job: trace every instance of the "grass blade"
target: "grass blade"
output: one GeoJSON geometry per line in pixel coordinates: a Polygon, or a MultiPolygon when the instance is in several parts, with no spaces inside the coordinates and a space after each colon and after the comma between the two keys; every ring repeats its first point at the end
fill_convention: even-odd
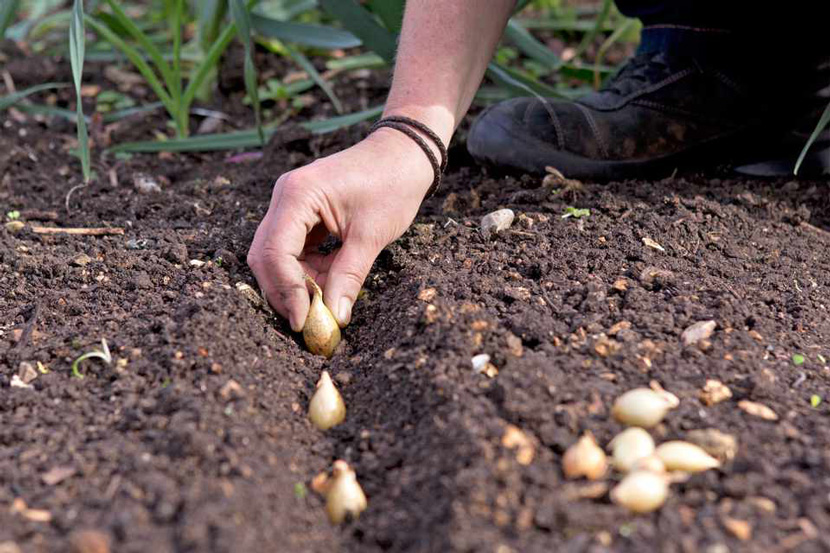
{"type": "Polygon", "coordinates": [[[351,33],[337,28],[318,25],[280,21],[257,14],[251,14],[251,21],[253,29],[260,35],[304,46],[328,50],[356,48],[362,44],[361,40],[351,33]]]}
{"type": "Polygon", "coordinates": [[[335,71],[348,71],[367,68],[374,69],[385,67],[387,65],[383,58],[372,52],[368,52],[362,54],[336,59],[331,59],[326,62],[327,69],[335,71]]]}
{"type": "Polygon", "coordinates": [[[172,85],[174,82],[174,76],[170,68],[159,49],[149,38],[132,20],[120,7],[117,3],[112,0],[107,0],[108,5],[112,11],[112,16],[138,43],[159,71],[168,88],[172,91],[172,85]]]}
{"type": "Polygon", "coordinates": [[[266,144],[262,126],[261,115],[261,107],[258,96],[257,72],[253,62],[253,42],[251,36],[251,24],[248,10],[243,0],[229,0],[229,6],[232,18],[234,22],[245,51],[244,70],[244,81],[248,95],[251,99],[254,110],[256,126],[262,145],[266,144]]]}
{"type": "Polygon", "coordinates": [[[624,23],[617,28],[602,44],[597,51],[594,68],[594,88],[599,89],[602,83],[601,72],[602,63],[608,50],[614,44],[628,33],[640,25],[639,19],[627,19],[624,23]]]}
{"type": "Polygon", "coordinates": [[[90,157],[87,128],[83,112],[81,89],[85,49],[85,34],[83,4],[83,0],[74,0],[72,19],[70,23],[69,41],[70,59],[76,96],[76,103],[77,119],[76,123],[79,148],[79,154],[81,161],[84,181],[89,182],[91,176],[90,157]]]}
{"type": "Polygon", "coordinates": [[[540,42],[534,37],[514,19],[510,19],[504,33],[523,53],[547,67],[554,70],[561,66],[562,62],[560,58],[553,53],[549,48],[540,42]]]}
{"type": "MultiPolygon", "coordinates": [[[[256,147],[260,145],[257,129],[250,130],[203,135],[186,138],[163,141],[145,141],[120,144],[110,149],[111,152],[151,153],[160,152],[186,152],[227,150],[256,147]]],[[[372,108],[358,112],[324,120],[301,123],[302,127],[315,134],[323,134],[335,131],[379,116],[383,111],[383,106],[377,106],[372,108]]],[[[268,139],[279,131],[279,127],[264,127],[264,134],[268,139]]]]}
{"type": "Polygon", "coordinates": [[[219,60],[222,54],[230,43],[236,31],[236,24],[230,24],[223,29],[218,38],[214,41],[194,75],[190,79],[182,96],[180,107],[185,112],[189,111],[190,107],[197,92],[209,76],[219,60]]]}
{"type": "Polygon", "coordinates": [[[20,4],[19,0],[5,0],[0,7],[0,40],[4,37],[6,30],[11,24],[14,19],[20,4]]]}
{"type": "Polygon", "coordinates": [[[128,44],[105,25],[99,22],[94,18],[90,16],[86,16],[85,21],[100,35],[114,47],[122,52],[142,75],[149,86],[164,104],[171,116],[175,117],[177,107],[159,79],[144,59],[142,55],[132,45],[128,44]]]}
{"type": "Polygon", "coordinates": [[[309,76],[323,91],[332,103],[337,113],[342,115],[343,111],[343,106],[330,84],[319,73],[309,59],[298,50],[286,44],[285,43],[284,47],[292,58],[309,76]]]}
{"type": "Polygon", "coordinates": [[[394,63],[397,42],[394,34],[379,24],[372,14],[354,0],[320,0],[321,7],[327,12],[341,22],[345,28],[362,40],[363,44],[386,60],[390,64],[394,63]]]}
{"type": "Polygon", "coordinates": [[[612,4],[612,0],[603,0],[603,4],[592,28],[585,34],[577,47],[572,59],[577,59],[583,55],[591,45],[596,37],[602,30],[607,20],[611,10],[612,4]]]}
{"type": "Polygon", "coordinates": [[[556,89],[538,81],[529,78],[514,70],[504,66],[491,62],[488,66],[487,75],[497,84],[510,91],[513,95],[524,96],[535,96],[541,98],[545,97],[564,98],[565,96],[556,89]]]}
{"type": "Polygon", "coordinates": [[[800,154],[794,168],[793,174],[797,175],[800,168],[809,150],[823,130],[830,125],[830,103],[828,105],[822,114],[816,127],[811,134],[800,154]]]}
{"type": "Polygon", "coordinates": [[[50,82],[36,85],[20,91],[0,97],[0,112],[14,105],[29,96],[38,92],[52,89],[63,88],[70,85],[63,83],[58,83],[50,82]]]}

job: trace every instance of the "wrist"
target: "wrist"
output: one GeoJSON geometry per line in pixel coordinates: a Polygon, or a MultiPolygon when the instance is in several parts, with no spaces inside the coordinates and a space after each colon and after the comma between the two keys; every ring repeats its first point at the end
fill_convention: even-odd
{"type": "MultiPolygon", "coordinates": [[[[420,145],[409,136],[396,129],[382,126],[366,137],[364,141],[375,153],[375,155],[394,162],[397,169],[402,175],[407,175],[405,180],[421,198],[425,197],[433,183],[435,176],[435,172],[429,159],[420,145]]],[[[427,138],[425,141],[436,156],[441,156],[437,149],[427,138]]]]}
{"type": "MultiPolygon", "coordinates": [[[[455,129],[455,118],[450,111],[445,108],[438,106],[427,107],[416,105],[396,105],[392,103],[388,103],[382,116],[384,118],[392,116],[404,116],[415,120],[425,125],[438,135],[445,147],[448,147],[455,129]]],[[[438,152],[437,147],[435,147],[436,154],[438,152]]]]}

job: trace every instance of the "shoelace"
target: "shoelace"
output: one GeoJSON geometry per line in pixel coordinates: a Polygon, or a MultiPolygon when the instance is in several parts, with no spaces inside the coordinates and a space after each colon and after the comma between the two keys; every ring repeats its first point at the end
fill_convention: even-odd
{"type": "Polygon", "coordinates": [[[657,82],[671,73],[671,65],[665,54],[661,52],[636,55],[629,60],[618,73],[611,78],[601,91],[615,93],[624,96],[640,88],[645,84],[657,82]]]}

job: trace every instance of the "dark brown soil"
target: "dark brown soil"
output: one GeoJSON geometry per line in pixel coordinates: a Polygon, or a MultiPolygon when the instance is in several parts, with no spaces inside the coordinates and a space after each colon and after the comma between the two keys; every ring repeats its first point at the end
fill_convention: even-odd
{"type": "Polygon", "coordinates": [[[329,362],[310,355],[284,324],[250,303],[234,286],[254,281],[244,262],[249,241],[266,207],[272,183],[283,172],[356,141],[366,127],[322,137],[291,136],[270,145],[263,160],[235,166],[216,155],[138,156],[123,162],[98,159],[99,180],[72,194],[68,213],[64,198],[78,182],[78,165],[64,147],[72,138],[44,124],[6,117],[0,124],[0,205],[46,225],[122,227],[123,237],[54,237],[0,229],[0,542],[15,542],[24,552],[65,551],[72,531],[90,529],[106,533],[117,552],[232,551],[516,551],[830,551],[830,371],[822,359],[830,359],[830,196],[825,182],[758,182],[690,175],[654,182],[614,183],[553,192],[537,179],[493,176],[471,164],[459,148],[443,190],[426,204],[416,225],[379,257],[339,352],[329,362]],[[563,481],[560,454],[586,429],[604,444],[622,428],[608,417],[615,396],[654,380],[681,398],[681,405],[653,432],[658,439],[683,438],[692,429],[717,428],[738,438],[738,455],[723,467],[674,486],[672,496],[658,513],[636,517],[611,504],[607,497],[578,499],[588,485],[563,481]],[[354,465],[370,505],[358,522],[331,528],[309,481],[340,457],[354,465]],[[325,434],[313,430],[304,413],[321,368],[332,371],[349,407],[345,424],[325,434]],[[510,230],[487,240],[476,230],[481,215],[504,206],[520,215],[510,230]],[[533,461],[523,465],[501,442],[507,424],[517,425],[536,445],[533,461]],[[693,322],[715,319],[718,328],[704,347],[682,347],[679,334],[693,322]],[[71,361],[106,339],[115,359],[111,367],[94,360],[82,364],[83,380],[71,377],[71,361]],[[708,408],[697,397],[708,378],[720,379],[733,390],[733,399],[708,408]],[[30,390],[9,387],[21,361],[45,367],[30,390]],[[736,406],[743,399],[764,403],[781,417],[776,423],[751,416],[736,406]],[[138,194],[131,181],[138,171],[163,179],[158,193],[138,194]],[[500,373],[493,379],[473,372],[470,359],[487,352],[500,373]],[[51,514],[51,522],[29,520],[17,500],[51,514]],[[561,219],[567,206],[590,208],[590,218],[561,219]],[[739,540],[734,520],[748,522],[752,535],[739,540]],[[644,237],[658,242],[665,251],[647,247],[644,237]],[[826,400],[813,408],[811,395],[826,400]],[[54,469],[67,469],[57,483],[54,469]]]}

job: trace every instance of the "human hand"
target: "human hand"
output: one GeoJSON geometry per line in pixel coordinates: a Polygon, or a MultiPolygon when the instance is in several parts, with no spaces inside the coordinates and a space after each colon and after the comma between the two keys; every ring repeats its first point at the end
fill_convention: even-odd
{"type": "Polygon", "coordinates": [[[248,263],[269,302],[278,313],[289,320],[292,329],[298,333],[304,325],[310,302],[303,274],[311,275],[324,290],[324,301],[343,327],[350,321],[352,307],[374,261],[384,247],[401,236],[413,221],[434,177],[430,163],[418,145],[408,137],[394,129],[382,128],[351,148],[282,175],[274,186],[269,209],[257,230],[248,255],[248,263]],[[317,248],[330,234],[338,237],[343,245],[331,254],[322,255],[317,248]]]}

